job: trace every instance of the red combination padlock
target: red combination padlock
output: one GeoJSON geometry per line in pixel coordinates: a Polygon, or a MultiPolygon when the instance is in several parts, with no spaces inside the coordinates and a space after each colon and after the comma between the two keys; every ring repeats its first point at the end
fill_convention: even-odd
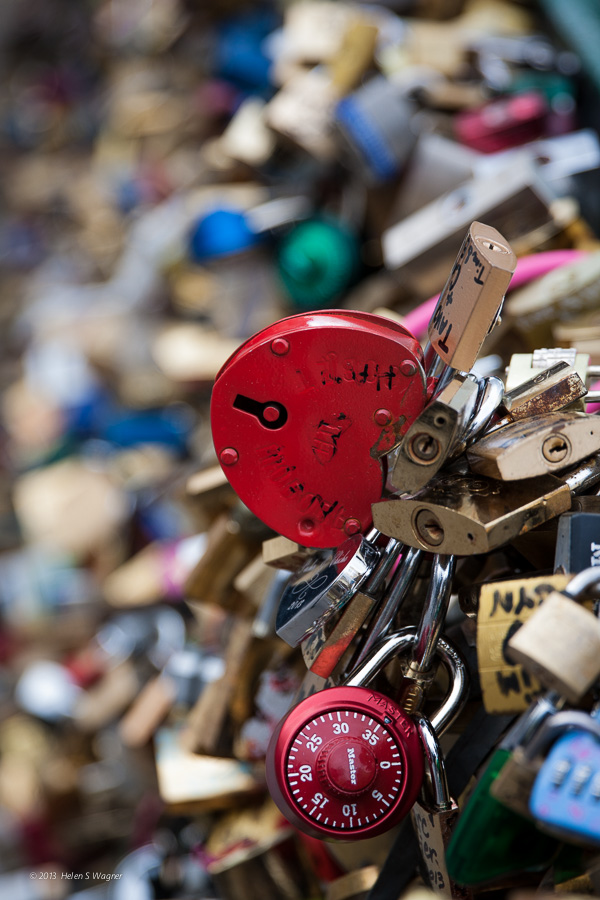
{"type": "MultiPolygon", "coordinates": [[[[303,832],[324,839],[357,840],[377,835],[389,829],[407,815],[416,800],[422,785],[424,773],[423,749],[417,726],[399,705],[383,694],[363,686],[396,655],[413,647],[418,629],[404,628],[384,640],[343,686],[325,689],[301,701],[279,724],[271,739],[266,758],[267,783],[272,797],[285,817],[303,832]]],[[[450,677],[450,690],[442,706],[430,720],[438,735],[454,720],[465,700],[465,668],[461,657],[447,640],[438,639],[437,652],[450,677]]]]}
{"type": "Polygon", "coordinates": [[[427,402],[427,385],[421,347],[414,337],[399,324],[372,314],[334,310],[288,317],[255,334],[236,351],[217,374],[212,397],[211,418],[214,443],[220,463],[237,495],[256,515],[277,532],[307,547],[335,548],[353,534],[364,533],[371,524],[371,504],[381,498],[385,476],[383,456],[394,447],[427,402]]]}

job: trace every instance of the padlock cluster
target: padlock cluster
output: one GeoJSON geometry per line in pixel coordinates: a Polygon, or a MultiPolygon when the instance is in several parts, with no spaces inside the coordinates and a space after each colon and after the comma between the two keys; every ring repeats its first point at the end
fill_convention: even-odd
{"type": "Polygon", "coordinates": [[[275,631],[292,646],[301,646],[308,672],[292,710],[283,717],[270,740],[266,761],[269,791],[288,821],[311,836],[349,841],[377,835],[411,816],[420,851],[423,877],[431,889],[448,896],[504,885],[522,871],[541,871],[559,857],[561,842],[600,847],[600,731],[593,710],[584,712],[600,676],[600,621],[589,607],[600,592],[600,561],[595,543],[581,547],[577,565],[571,551],[590,512],[574,512],[600,481],[600,429],[596,415],[582,410],[589,389],[565,355],[542,350],[532,356],[532,374],[509,391],[497,376],[481,377],[473,370],[485,338],[497,324],[517,258],[501,233],[476,221],[471,226],[432,313],[424,352],[396,325],[372,315],[336,310],[285,319],[250,338],[218,373],[212,399],[213,436],[222,467],[244,503],[281,535],[263,546],[269,563],[295,568],[279,599],[275,631]],[[481,693],[485,714],[523,713],[506,735],[461,812],[451,793],[439,739],[460,717],[473,694],[481,693]],[[480,577],[497,553],[557,519],[555,575],[528,577],[526,562],[519,585],[480,577]],[[459,609],[465,618],[462,638],[473,637],[478,659],[474,689],[467,662],[445,630],[452,595],[461,571],[479,574],[459,609]],[[375,688],[392,659],[397,672],[375,688]],[[505,842],[500,837],[517,814],[517,827],[505,842]],[[427,585],[418,603],[417,577],[427,585]],[[531,852],[528,830],[539,839],[531,852]],[[299,553],[309,557],[296,568],[299,553]]]}

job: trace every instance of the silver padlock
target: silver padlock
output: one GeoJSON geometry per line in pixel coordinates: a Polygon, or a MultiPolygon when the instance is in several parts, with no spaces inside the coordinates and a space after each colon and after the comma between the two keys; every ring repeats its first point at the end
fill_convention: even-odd
{"type": "Polygon", "coordinates": [[[307,561],[291,579],[281,599],[276,624],[276,634],[292,646],[296,646],[344,607],[361,588],[377,594],[382,590],[385,580],[402,548],[401,542],[389,540],[384,550],[380,551],[375,545],[380,533],[372,528],[364,538],[359,535],[351,537],[336,549],[320,551],[307,561]]]}
{"type": "Polygon", "coordinates": [[[445,851],[451,837],[453,828],[459,814],[459,806],[450,794],[444,760],[437,736],[429,720],[422,716],[416,716],[416,721],[424,751],[425,761],[425,778],[421,794],[411,810],[411,820],[419,845],[422,861],[422,875],[429,888],[439,896],[460,898],[464,900],[471,896],[471,891],[464,887],[460,886],[449,878],[445,857],[445,851]]]}

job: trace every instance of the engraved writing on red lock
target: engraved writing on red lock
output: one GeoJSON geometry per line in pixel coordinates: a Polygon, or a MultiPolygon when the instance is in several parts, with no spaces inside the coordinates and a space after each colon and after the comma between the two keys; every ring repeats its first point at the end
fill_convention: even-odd
{"type": "Polygon", "coordinates": [[[423,780],[423,756],[417,729],[411,719],[389,697],[366,688],[338,687],[319,692],[299,703],[282,722],[271,739],[266,760],[267,781],[272,797],[288,820],[306,833],[321,838],[356,840],[377,835],[389,829],[409,812],[417,797],[423,780]]]}
{"type": "Polygon", "coordinates": [[[365,531],[371,524],[371,504],[381,497],[384,478],[381,457],[397,443],[426,403],[426,385],[420,345],[405,329],[378,316],[362,313],[334,311],[289,317],[257,333],[238,349],[217,375],[212,397],[211,416],[214,443],[224,471],[242,501],[269,526],[286,537],[307,547],[337,547],[350,535],[365,531]]]}

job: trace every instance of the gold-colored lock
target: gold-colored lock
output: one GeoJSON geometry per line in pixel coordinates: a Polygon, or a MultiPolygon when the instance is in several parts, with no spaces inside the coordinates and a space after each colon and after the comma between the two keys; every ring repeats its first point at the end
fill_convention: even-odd
{"type": "Polygon", "coordinates": [[[474,472],[505,481],[520,480],[562,470],[600,450],[600,422],[596,416],[578,412],[563,411],[540,415],[509,424],[484,436],[473,444],[466,453],[470,467],[474,472]]]}
{"type": "Polygon", "coordinates": [[[555,591],[548,596],[542,605],[508,642],[506,654],[519,663],[536,677],[548,688],[557,691],[573,703],[578,703],[600,675],[600,619],[569,597],[555,591]]]}
{"type": "Polygon", "coordinates": [[[600,455],[586,460],[569,473],[560,476],[546,475],[516,483],[501,481],[469,472],[466,462],[462,459],[431,480],[426,488],[407,498],[391,498],[372,505],[373,520],[376,528],[410,546],[445,554],[468,555],[489,552],[569,509],[572,501],[571,491],[582,490],[600,480],[600,455]]]}
{"type": "Polygon", "coordinates": [[[264,563],[275,568],[286,570],[293,572],[297,572],[310,556],[314,554],[314,550],[303,547],[297,543],[281,535],[265,540],[262,545],[262,558],[264,563]]]}

